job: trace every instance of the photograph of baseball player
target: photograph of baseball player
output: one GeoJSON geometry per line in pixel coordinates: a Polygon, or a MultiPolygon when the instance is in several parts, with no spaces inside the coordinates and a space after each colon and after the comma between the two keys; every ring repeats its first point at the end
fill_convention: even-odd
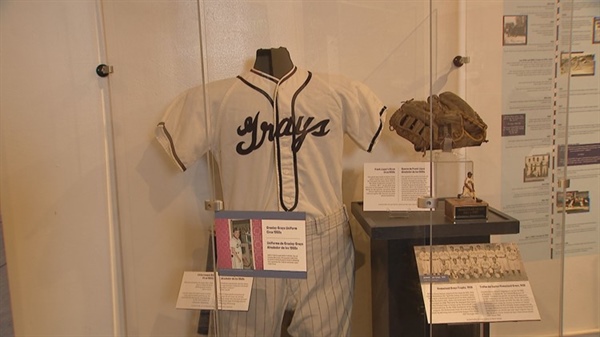
{"type": "Polygon", "coordinates": [[[306,216],[306,251],[307,279],[253,278],[249,311],[224,311],[219,313],[220,323],[219,331],[222,336],[279,336],[285,311],[292,309],[294,314],[287,331],[292,335],[319,336],[349,336],[354,287],[354,250],[348,215],[342,199],[342,180],[345,134],[362,150],[370,153],[377,143],[385,121],[386,107],[370,88],[363,83],[338,74],[325,74],[302,69],[294,64],[287,48],[257,49],[254,65],[237,76],[190,89],[174,99],[156,130],[156,137],[166,152],[181,170],[185,170],[211,151],[219,168],[224,206],[227,210],[248,211],[304,212],[306,216]]]}
{"type": "Polygon", "coordinates": [[[254,259],[253,260],[252,237],[250,227],[250,219],[245,219],[243,220],[230,220],[230,245],[232,264],[232,269],[254,269],[253,263],[254,259]]]}
{"type": "Polygon", "coordinates": [[[242,244],[240,237],[241,230],[238,228],[232,228],[232,234],[230,241],[231,256],[232,262],[232,269],[243,269],[243,265],[242,244]]]}

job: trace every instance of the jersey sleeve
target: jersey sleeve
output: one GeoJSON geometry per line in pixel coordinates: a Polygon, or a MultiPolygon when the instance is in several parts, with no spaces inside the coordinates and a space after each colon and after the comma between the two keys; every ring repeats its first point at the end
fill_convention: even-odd
{"type": "Polygon", "coordinates": [[[371,89],[361,82],[349,80],[346,86],[345,95],[341,96],[344,112],[344,121],[345,131],[354,141],[359,147],[368,152],[370,152],[376,144],[381,134],[386,115],[386,107],[371,89]]]}
{"type": "Polygon", "coordinates": [[[162,119],[158,124],[155,131],[156,138],[172,160],[183,171],[207,153],[212,147],[212,139],[214,138],[216,119],[223,98],[236,80],[229,78],[193,88],[183,93],[175,99],[166,110],[162,119]],[[205,105],[205,96],[208,103],[205,105]]]}
{"type": "Polygon", "coordinates": [[[162,120],[158,124],[155,131],[156,138],[172,160],[176,163],[179,168],[183,171],[206,153],[209,147],[208,134],[204,101],[203,86],[188,90],[173,101],[167,109],[162,120]]]}

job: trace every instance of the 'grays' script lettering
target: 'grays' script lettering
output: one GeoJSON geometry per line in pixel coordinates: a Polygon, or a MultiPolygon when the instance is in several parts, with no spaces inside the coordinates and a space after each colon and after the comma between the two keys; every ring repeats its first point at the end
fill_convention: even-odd
{"type": "Polygon", "coordinates": [[[236,145],[236,151],[242,155],[246,155],[261,147],[266,139],[271,142],[276,138],[289,137],[294,136],[294,140],[292,146],[292,151],[297,153],[301,148],[304,141],[307,135],[318,137],[323,137],[329,133],[328,125],[331,120],[325,119],[316,123],[314,117],[306,117],[302,116],[298,117],[295,123],[291,117],[284,118],[275,125],[265,121],[259,122],[260,110],[254,117],[250,116],[245,119],[243,124],[237,128],[237,134],[241,137],[246,137],[250,139],[241,141],[236,145]]]}

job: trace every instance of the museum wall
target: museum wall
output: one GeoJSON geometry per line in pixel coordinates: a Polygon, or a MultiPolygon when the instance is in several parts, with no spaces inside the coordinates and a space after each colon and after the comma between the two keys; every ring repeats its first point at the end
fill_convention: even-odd
{"type": "Polygon", "coordinates": [[[2,212],[10,301],[6,298],[0,299],[0,306],[11,306],[16,336],[62,336],[113,335],[115,309],[120,305],[113,290],[116,275],[114,242],[111,231],[115,230],[115,211],[106,143],[111,137],[107,132],[104,106],[109,87],[95,75],[94,69],[100,59],[97,25],[97,8],[93,2],[22,2],[2,1],[0,5],[0,46],[1,188],[2,212]]]}
{"type": "MultiPolygon", "coordinates": [[[[502,2],[479,4],[443,1],[433,3],[430,36],[429,3],[418,1],[277,2],[207,1],[199,9],[195,1],[161,2],[125,1],[0,3],[2,41],[1,68],[2,165],[1,180],[2,211],[16,335],[196,335],[198,312],[174,309],[183,271],[206,269],[212,212],[204,210],[204,202],[219,193],[208,158],[182,173],[172,164],[154,140],[154,128],[171,100],[189,87],[234,76],[252,65],[257,48],[287,47],[296,65],[312,71],[342,74],[366,83],[388,107],[388,116],[406,100],[427,98],[431,81],[433,92],[454,91],[466,97],[489,125],[489,144],[459,152],[474,162],[480,196],[495,206],[501,203],[500,127],[501,36],[493,26],[501,26],[502,2]],[[93,71],[100,62],[114,66],[114,74],[99,79],[93,71]],[[467,51],[472,60],[465,68],[454,68],[451,59],[467,51]],[[429,41],[433,40],[430,67],[429,41]]],[[[344,203],[361,200],[363,162],[423,161],[422,154],[414,151],[411,144],[386,128],[378,145],[369,155],[347,138],[344,161],[344,203]]],[[[369,240],[355,220],[351,221],[357,252],[355,307],[353,314],[353,336],[371,335],[369,240]]],[[[529,264],[535,294],[551,317],[559,310],[556,300],[560,271],[547,278],[548,261],[529,264]]],[[[598,289],[597,257],[569,265],[570,275],[585,276],[590,284],[567,289],[568,294],[585,298],[580,289],[598,289]]],[[[492,326],[497,336],[510,336],[520,329],[519,323],[492,326]]],[[[545,335],[544,322],[531,324],[531,335],[545,335]]],[[[584,315],[583,326],[593,327],[593,313],[584,315]]]]}

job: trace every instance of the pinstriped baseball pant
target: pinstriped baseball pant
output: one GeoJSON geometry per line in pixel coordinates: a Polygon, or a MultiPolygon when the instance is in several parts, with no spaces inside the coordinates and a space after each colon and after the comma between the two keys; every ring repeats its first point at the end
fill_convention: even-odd
{"type": "Polygon", "coordinates": [[[323,218],[306,221],[307,249],[307,279],[254,278],[252,293],[248,312],[236,311],[220,311],[219,316],[219,335],[224,337],[243,336],[274,336],[280,336],[282,319],[286,309],[294,310],[293,318],[288,329],[289,334],[296,337],[304,336],[325,337],[349,336],[354,284],[354,249],[346,209],[343,208],[336,212],[323,218]]]}

